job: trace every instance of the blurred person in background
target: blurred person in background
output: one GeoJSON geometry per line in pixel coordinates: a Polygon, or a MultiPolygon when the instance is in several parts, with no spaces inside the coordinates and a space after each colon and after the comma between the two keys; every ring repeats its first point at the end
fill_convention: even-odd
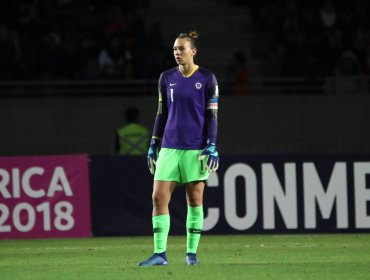
{"type": "Polygon", "coordinates": [[[63,59],[61,47],[62,41],[61,35],[56,32],[51,32],[46,35],[43,38],[41,47],[42,55],[40,59],[41,73],[41,78],[44,80],[49,80],[64,79],[63,72],[63,59]]]}
{"type": "Polygon", "coordinates": [[[232,93],[232,94],[237,96],[246,95],[248,94],[248,90],[249,72],[247,65],[247,59],[245,54],[241,51],[237,51],[233,53],[231,64],[229,66],[227,70],[227,78],[231,83],[233,88],[232,93]]]}
{"type": "Polygon", "coordinates": [[[133,71],[132,66],[132,54],[130,50],[125,47],[124,37],[118,33],[114,33],[108,36],[106,46],[101,51],[98,58],[98,62],[101,73],[101,77],[107,79],[131,79],[133,71]]]}
{"type": "Polygon", "coordinates": [[[354,53],[350,50],[347,50],[342,53],[338,59],[336,64],[335,73],[333,77],[328,77],[324,85],[324,89],[325,93],[330,94],[358,94],[362,93],[367,92],[367,88],[360,62],[354,53]]]}
{"type": "Polygon", "coordinates": [[[143,155],[147,153],[148,146],[149,140],[149,133],[148,129],[139,123],[139,110],[135,107],[131,107],[125,110],[125,114],[126,124],[117,130],[116,139],[117,147],[117,151],[119,155],[143,155]]]}

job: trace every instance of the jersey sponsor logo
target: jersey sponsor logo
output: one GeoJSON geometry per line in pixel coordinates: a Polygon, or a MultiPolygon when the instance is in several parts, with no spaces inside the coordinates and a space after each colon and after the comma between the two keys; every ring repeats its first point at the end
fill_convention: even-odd
{"type": "Polygon", "coordinates": [[[207,109],[214,110],[218,110],[218,100],[217,98],[214,98],[210,99],[207,105],[207,109]]]}
{"type": "Polygon", "coordinates": [[[174,86],[178,83],[170,83],[170,86],[174,86]]]}
{"type": "Polygon", "coordinates": [[[197,90],[201,89],[202,85],[202,83],[198,82],[196,84],[195,82],[195,87],[197,90]]]}
{"type": "Polygon", "coordinates": [[[212,110],[218,110],[218,104],[216,103],[209,103],[207,107],[207,109],[212,110]]]}

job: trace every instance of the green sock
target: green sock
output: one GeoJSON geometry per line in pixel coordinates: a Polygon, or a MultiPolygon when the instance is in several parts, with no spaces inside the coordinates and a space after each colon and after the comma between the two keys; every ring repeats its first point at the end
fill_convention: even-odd
{"type": "Polygon", "coordinates": [[[164,215],[160,215],[152,217],[153,232],[154,238],[154,253],[162,253],[166,251],[168,232],[169,234],[170,222],[170,216],[171,215],[168,214],[164,215]]]}
{"type": "Polygon", "coordinates": [[[188,206],[187,219],[186,223],[187,233],[187,253],[196,253],[199,242],[201,236],[201,232],[203,227],[204,214],[203,213],[203,205],[201,205],[197,207],[192,207],[188,206]]]}

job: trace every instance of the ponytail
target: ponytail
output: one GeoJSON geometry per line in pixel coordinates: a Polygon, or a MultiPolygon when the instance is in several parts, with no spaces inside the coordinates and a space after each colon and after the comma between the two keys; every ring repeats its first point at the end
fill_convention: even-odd
{"type": "Polygon", "coordinates": [[[198,41],[199,35],[197,31],[191,31],[188,33],[181,33],[176,37],[179,38],[183,38],[189,40],[191,44],[191,48],[197,48],[198,46],[198,41]]]}

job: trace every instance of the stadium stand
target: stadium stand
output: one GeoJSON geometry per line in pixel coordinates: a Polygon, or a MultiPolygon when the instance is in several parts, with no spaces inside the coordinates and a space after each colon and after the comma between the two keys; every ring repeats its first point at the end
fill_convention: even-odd
{"type": "Polygon", "coordinates": [[[0,155],[67,153],[113,154],[113,135],[119,123],[118,118],[123,107],[138,106],[143,113],[143,123],[150,128],[156,108],[155,92],[159,73],[173,64],[171,47],[176,34],[196,28],[200,34],[199,63],[215,72],[219,81],[222,95],[220,119],[220,146],[225,153],[325,153],[329,152],[358,153],[369,151],[368,124],[370,45],[369,5],[367,1],[296,1],[256,0],[158,1],[131,1],[16,0],[0,2],[0,122],[2,129],[0,140],[0,155]],[[120,36],[118,46],[126,51],[121,65],[128,71],[118,71],[116,76],[103,75],[97,61],[111,34],[120,36]],[[236,51],[245,54],[248,74],[248,98],[238,97],[228,98],[232,93],[231,81],[227,77],[227,70],[236,51]],[[242,129],[235,129],[241,119],[244,123],[242,129]]]}

